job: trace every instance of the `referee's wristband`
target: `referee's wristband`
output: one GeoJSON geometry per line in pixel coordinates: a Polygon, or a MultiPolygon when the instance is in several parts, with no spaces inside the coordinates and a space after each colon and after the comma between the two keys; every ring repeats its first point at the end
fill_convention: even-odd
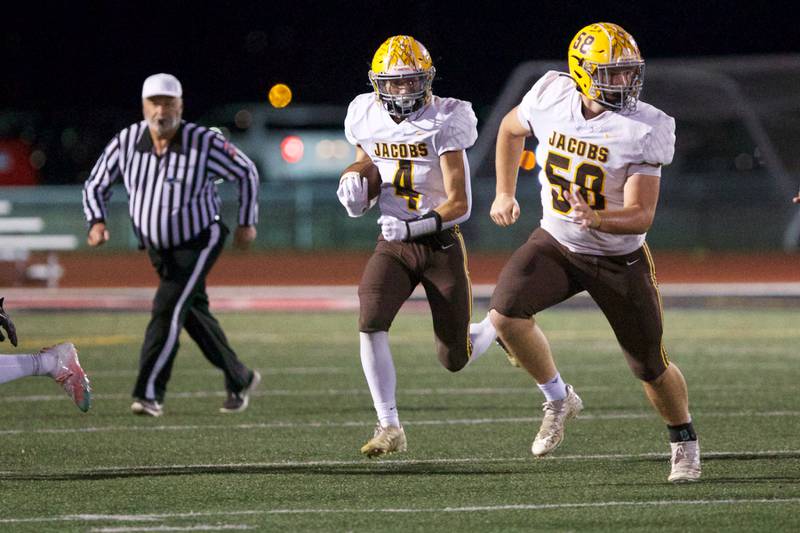
{"type": "Polygon", "coordinates": [[[431,210],[430,212],[416,219],[406,222],[408,229],[408,240],[413,240],[420,237],[441,232],[442,226],[442,219],[438,212],[431,210]]]}
{"type": "Polygon", "coordinates": [[[105,223],[105,219],[103,218],[95,218],[88,220],[86,224],[87,228],[87,231],[92,229],[91,228],[96,224],[101,223],[105,223]]]}

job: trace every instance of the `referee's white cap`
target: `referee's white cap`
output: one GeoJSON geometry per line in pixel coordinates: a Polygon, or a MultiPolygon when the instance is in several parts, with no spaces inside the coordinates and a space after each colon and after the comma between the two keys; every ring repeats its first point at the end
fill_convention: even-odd
{"type": "Polygon", "coordinates": [[[142,99],[154,96],[161,96],[182,97],[182,86],[178,79],[173,75],[164,73],[159,73],[149,76],[144,82],[142,92],[142,99]]]}

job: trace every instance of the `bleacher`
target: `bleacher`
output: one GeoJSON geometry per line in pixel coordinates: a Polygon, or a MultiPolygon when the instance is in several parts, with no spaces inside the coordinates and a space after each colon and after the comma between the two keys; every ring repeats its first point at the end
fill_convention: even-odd
{"type": "MultiPolygon", "coordinates": [[[[664,169],[655,224],[648,233],[648,242],[653,249],[707,251],[797,250],[800,239],[800,209],[790,201],[800,185],[800,158],[795,157],[796,146],[800,146],[800,111],[792,89],[800,83],[800,54],[773,56],[691,59],[648,59],[643,99],[676,118],[676,153],[673,163],[664,169]]],[[[253,249],[332,250],[364,250],[372,248],[377,231],[375,210],[358,220],[345,216],[335,194],[339,174],[317,179],[272,179],[263,175],[260,196],[261,223],[253,249]]],[[[494,195],[494,151],[496,131],[503,116],[515,105],[546,69],[565,69],[564,60],[523,62],[510,77],[488,113],[480,116],[478,141],[467,153],[470,162],[473,204],[471,219],[462,227],[470,251],[510,252],[524,240],[541,216],[537,175],[539,168],[520,174],[517,195],[523,211],[518,223],[506,229],[495,226],[487,215],[494,195]]],[[[0,196],[14,204],[14,215],[41,217],[47,228],[35,233],[48,234],[57,225],[59,232],[82,236],[86,231],[81,204],[81,183],[27,187],[2,187],[0,196]]],[[[135,250],[138,243],[131,230],[126,193],[118,184],[110,201],[107,225],[113,238],[103,246],[103,253],[135,250]]],[[[236,223],[236,187],[228,182],[219,185],[223,203],[223,218],[230,226],[236,223]]],[[[527,147],[533,150],[535,141],[529,138],[527,147]]],[[[77,247],[86,248],[81,236],[77,247]]]]}
{"type": "Polygon", "coordinates": [[[42,282],[48,287],[57,287],[60,279],[63,275],[63,269],[59,263],[58,252],[75,250],[78,246],[78,239],[74,234],[52,233],[44,233],[45,222],[41,217],[27,216],[9,216],[13,209],[12,203],[7,200],[0,200],[0,261],[11,265],[9,284],[17,286],[30,282],[42,282]],[[44,262],[34,262],[35,253],[45,254],[44,262]]]}

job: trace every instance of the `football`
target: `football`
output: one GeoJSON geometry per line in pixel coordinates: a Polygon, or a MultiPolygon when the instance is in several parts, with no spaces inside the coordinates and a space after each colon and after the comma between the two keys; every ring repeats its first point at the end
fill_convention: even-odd
{"type": "Polygon", "coordinates": [[[367,178],[368,194],[368,198],[371,200],[379,195],[382,181],[378,167],[370,160],[366,160],[353,163],[344,170],[343,174],[352,171],[357,172],[363,177],[367,178]]]}

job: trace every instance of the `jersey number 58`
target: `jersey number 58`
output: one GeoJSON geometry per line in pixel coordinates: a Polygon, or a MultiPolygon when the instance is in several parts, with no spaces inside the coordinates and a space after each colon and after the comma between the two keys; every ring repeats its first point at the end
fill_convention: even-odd
{"type": "Polygon", "coordinates": [[[572,210],[570,203],[564,197],[563,192],[577,189],[578,193],[582,195],[587,204],[594,209],[601,210],[605,208],[605,198],[602,194],[605,180],[605,174],[602,167],[586,161],[580,162],[572,173],[571,168],[571,158],[552,152],[548,152],[548,156],[544,166],[545,173],[550,184],[552,197],[552,206],[555,211],[566,214],[572,210]]]}

